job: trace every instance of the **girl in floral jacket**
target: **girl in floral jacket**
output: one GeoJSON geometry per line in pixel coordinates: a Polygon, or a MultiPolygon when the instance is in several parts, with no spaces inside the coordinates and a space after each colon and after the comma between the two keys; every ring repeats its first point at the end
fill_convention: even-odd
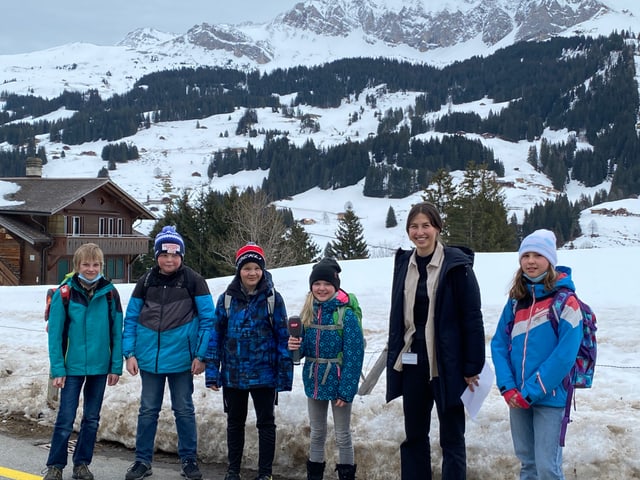
{"type": "Polygon", "coordinates": [[[300,350],[300,355],[305,357],[302,377],[307,398],[311,433],[309,458],[307,462],[308,480],[322,480],[325,466],[324,452],[327,430],[327,410],[331,403],[334,422],[335,438],[339,454],[339,462],[336,466],[340,480],[350,480],[355,478],[356,468],[350,428],[352,402],[357,391],[364,354],[364,340],[359,320],[352,308],[348,307],[349,297],[340,287],[340,267],[334,259],[324,258],[313,267],[309,280],[310,290],[302,312],[303,337],[289,337],[289,349],[300,350]]]}

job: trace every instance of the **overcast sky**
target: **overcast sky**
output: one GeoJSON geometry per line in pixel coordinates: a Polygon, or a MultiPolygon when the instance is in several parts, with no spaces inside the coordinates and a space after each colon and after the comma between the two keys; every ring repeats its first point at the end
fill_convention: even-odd
{"type": "Polygon", "coordinates": [[[191,26],[205,22],[212,24],[226,23],[235,24],[246,21],[265,22],[296,4],[297,0],[244,0],[240,1],[198,0],[154,0],[150,2],[139,0],[106,0],[102,1],[64,0],[58,2],[47,0],[11,0],[2,4],[2,14],[0,32],[0,55],[31,52],[73,42],[85,42],[100,45],[114,45],[132,31],[141,27],[152,27],[165,32],[185,33],[191,26]]]}

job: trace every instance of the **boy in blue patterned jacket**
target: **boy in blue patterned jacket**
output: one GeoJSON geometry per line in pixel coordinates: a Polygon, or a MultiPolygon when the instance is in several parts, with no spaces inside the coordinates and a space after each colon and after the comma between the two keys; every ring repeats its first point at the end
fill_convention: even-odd
{"type": "Polygon", "coordinates": [[[287,315],[283,298],[274,289],[271,275],[265,268],[265,255],[263,249],[254,243],[249,243],[236,252],[236,274],[226,290],[217,301],[214,324],[206,360],[206,386],[215,391],[223,388],[223,399],[227,420],[228,471],[225,480],[239,480],[244,447],[245,429],[249,395],[253,399],[259,440],[258,476],[256,480],[271,480],[272,466],[275,453],[276,430],[274,407],[277,402],[277,392],[291,390],[293,378],[293,365],[291,355],[287,348],[287,315]]]}

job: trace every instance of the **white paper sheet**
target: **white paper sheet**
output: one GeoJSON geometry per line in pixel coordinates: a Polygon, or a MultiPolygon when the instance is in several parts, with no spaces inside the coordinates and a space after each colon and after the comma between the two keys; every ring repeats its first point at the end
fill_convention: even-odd
{"type": "Polygon", "coordinates": [[[485,363],[479,377],[479,385],[474,387],[474,392],[472,392],[468,386],[461,396],[461,398],[472,420],[475,421],[483,403],[493,386],[495,379],[495,375],[489,364],[485,362],[485,363]]]}

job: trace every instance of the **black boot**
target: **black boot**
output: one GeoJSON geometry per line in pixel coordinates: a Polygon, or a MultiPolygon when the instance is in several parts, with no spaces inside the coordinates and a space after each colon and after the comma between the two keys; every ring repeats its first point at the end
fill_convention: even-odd
{"type": "Polygon", "coordinates": [[[325,462],[313,462],[307,459],[307,480],[323,480],[325,466],[325,462]]]}
{"type": "Polygon", "coordinates": [[[356,465],[342,464],[337,464],[336,469],[338,473],[339,480],[355,480],[356,465]]]}

